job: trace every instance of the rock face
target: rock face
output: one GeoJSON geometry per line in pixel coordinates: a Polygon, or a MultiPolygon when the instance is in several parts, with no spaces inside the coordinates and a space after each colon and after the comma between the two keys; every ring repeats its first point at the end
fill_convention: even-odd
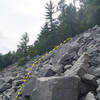
{"type": "Polygon", "coordinates": [[[35,88],[32,92],[32,96],[31,100],[40,100],[42,98],[44,100],[66,100],[66,98],[69,100],[77,100],[79,95],[79,86],[78,88],[79,82],[79,78],[75,77],[46,77],[48,78],[42,77],[44,78],[38,78],[37,81],[36,90],[35,88]]]}
{"type": "Polygon", "coordinates": [[[97,88],[98,84],[97,85],[96,77],[92,75],[88,74],[86,74],[82,76],[82,81],[83,79],[84,83],[86,83],[90,85],[94,85],[92,86],[97,88]]]}
{"type": "Polygon", "coordinates": [[[30,95],[32,91],[36,86],[36,77],[33,77],[32,79],[27,82],[23,88],[22,92],[23,90],[23,98],[25,98],[25,96],[30,96],[30,95]],[[31,88],[30,89],[30,87],[31,87],[31,88]]]}
{"type": "MultiPolygon", "coordinates": [[[[26,67],[21,67],[17,68],[15,64],[8,67],[0,73],[0,100],[100,100],[100,27],[96,26],[83,33],[76,36],[72,38],[54,51],[52,53],[45,57],[35,65],[22,90],[17,99],[15,99],[17,93],[19,88],[26,76],[33,62],[33,61],[28,62],[25,66],[26,67]]],[[[36,59],[41,56],[37,56],[34,61],[36,61],[36,59]]]]}
{"type": "Polygon", "coordinates": [[[11,84],[7,83],[9,84],[5,83],[1,85],[0,88],[0,93],[1,93],[8,89],[12,87],[11,84]]]}
{"type": "Polygon", "coordinates": [[[96,99],[93,93],[89,92],[86,96],[85,100],[96,100],[96,99]]]}

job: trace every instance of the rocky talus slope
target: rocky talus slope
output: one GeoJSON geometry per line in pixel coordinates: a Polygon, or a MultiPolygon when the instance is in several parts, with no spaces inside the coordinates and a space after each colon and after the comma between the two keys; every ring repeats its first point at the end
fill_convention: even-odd
{"type": "Polygon", "coordinates": [[[91,29],[87,29],[89,30],[80,34],[74,37],[66,43],[60,46],[60,47],[44,58],[39,62],[35,65],[31,73],[20,94],[18,98],[16,99],[16,93],[20,86],[23,82],[28,71],[29,71],[29,66],[30,68],[32,63],[31,61],[25,65],[26,67],[17,68],[15,65],[10,66],[6,69],[1,72],[0,75],[0,100],[96,100],[100,100],[100,27],[96,26],[91,29]]]}

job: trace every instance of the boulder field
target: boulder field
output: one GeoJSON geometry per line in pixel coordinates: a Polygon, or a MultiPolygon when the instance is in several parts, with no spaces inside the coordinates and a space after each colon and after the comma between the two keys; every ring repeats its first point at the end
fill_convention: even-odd
{"type": "Polygon", "coordinates": [[[20,93],[18,98],[16,99],[16,97],[18,90],[23,82],[33,62],[33,61],[28,62],[25,66],[26,67],[22,67],[16,68],[16,64],[9,66],[1,72],[0,73],[0,100],[96,100],[100,100],[100,27],[96,26],[72,38],[58,48],[40,61],[36,64],[35,65],[31,72],[31,73],[28,78],[22,89],[21,93],[20,93]]]}

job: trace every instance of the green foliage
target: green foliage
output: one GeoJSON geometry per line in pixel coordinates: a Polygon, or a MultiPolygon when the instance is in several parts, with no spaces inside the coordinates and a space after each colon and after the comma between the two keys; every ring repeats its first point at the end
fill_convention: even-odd
{"type": "Polygon", "coordinates": [[[25,34],[23,34],[20,42],[19,43],[17,53],[20,59],[21,56],[22,57],[27,57],[28,55],[28,44],[29,40],[28,33],[26,31],[25,34]]]}
{"type": "Polygon", "coordinates": [[[48,3],[46,3],[46,19],[47,19],[44,26],[43,26],[41,31],[36,42],[35,42],[33,47],[31,48],[33,52],[34,53],[30,53],[34,56],[39,54],[40,55],[47,51],[51,50],[54,46],[58,44],[64,40],[68,37],[72,37],[80,33],[97,24],[99,25],[100,12],[99,8],[100,4],[99,0],[79,0],[81,5],[79,10],[78,11],[75,5],[75,4],[77,0],[74,0],[73,4],[67,5],[65,0],[60,0],[57,6],[57,12],[60,12],[59,16],[56,19],[52,17],[55,13],[55,7],[52,1],[51,1],[48,3]]]}
{"type": "Polygon", "coordinates": [[[27,63],[27,59],[23,58],[19,58],[21,59],[18,59],[17,67],[22,66],[23,66],[27,63]]]}
{"type": "Polygon", "coordinates": [[[46,19],[45,23],[42,27],[39,35],[37,39],[34,43],[34,45],[28,45],[29,39],[28,35],[25,31],[25,34],[23,34],[20,42],[19,43],[18,48],[16,52],[10,52],[4,55],[0,54],[0,69],[2,69],[13,63],[18,62],[18,66],[23,66],[28,60],[33,58],[38,55],[40,55],[46,52],[46,51],[50,51],[55,45],[57,45],[68,37],[72,37],[92,27],[97,24],[98,25],[100,26],[100,20],[99,22],[100,16],[100,0],[73,0],[75,1],[69,5],[66,2],[66,0],[60,0],[58,4],[58,5],[55,6],[53,2],[51,1],[45,4],[47,5],[45,6],[46,12],[46,16],[45,14],[46,19]],[[80,7],[78,10],[77,7],[75,5],[75,3],[78,1],[79,1],[80,5],[80,7]],[[57,15],[59,12],[59,15],[54,18],[54,16],[57,12],[57,15]]]}
{"type": "Polygon", "coordinates": [[[19,43],[18,48],[16,54],[17,54],[18,62],[17,66],[21,66],[25,65],[28,60],[28,56],[30,52],[29,53],[29,48],[28,44],[29,40],[28,33],[26,31],[25,34],[23,34],[20,42],[19,43]]]}
{"type": "Polygon", "coordinates": [[[12,52],[10,52],[4,55],[0,55],[0,70],[1,70],[6,67],[16,62],[17,59],[16,56],[15,52],[10,53],[12,52]]]}
{"type": "Polygon", "coordinates": [[[81,0],[79,1],[83,3],[83,10],[84,10],[83,14],[86,19],[85,21],[87,25],[87,27],[91,27],[97,24],[98,25],[100,26],[100,20],[99,22],[100,16],[100,0],[81,0]]]}
{"type": "Polygon", "coordinates": [[[47,11],[46,12],[46,18],[50,27],[50,28],[52,31],[54,19],[53,16],[55,12],[55,7],[52,1],[51,0],[48,4],[47,2],[45,7],[47,11]]]}

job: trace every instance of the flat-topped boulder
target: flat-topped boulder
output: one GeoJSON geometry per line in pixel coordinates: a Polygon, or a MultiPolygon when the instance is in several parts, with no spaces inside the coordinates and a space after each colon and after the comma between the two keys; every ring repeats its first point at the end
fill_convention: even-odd
{"type": "Polygon", "coordinates": [[[79,95],[79,81],[80,81],[79,77],[75,77],[77,76],[73,77],[46,77],[38,78],[37,80],[36,87],[37,88],[33,89],[30,99],[31,98],[30,100],[67,100],[65,99],[72,100],[77,100],[79,95]]]}

